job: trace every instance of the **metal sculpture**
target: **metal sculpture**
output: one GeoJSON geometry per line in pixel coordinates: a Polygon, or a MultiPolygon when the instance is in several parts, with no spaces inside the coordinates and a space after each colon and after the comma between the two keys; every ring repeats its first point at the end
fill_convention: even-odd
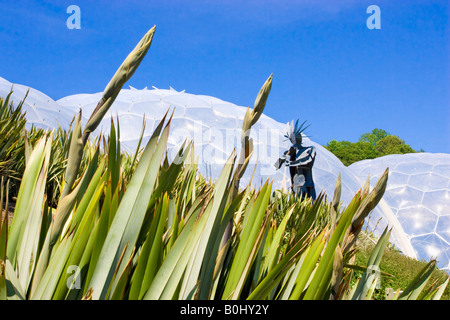
{"type": "Polygon", "coordinates": [[[293,144],[288,151],[287,149],[274,165],[278,170],[284,164],[289,168],[291,180],[291,189],[293,194],[297,196],[302,200],[306,197],[311,197],[314,201],[316,198],[316,194],[312,172],[312,168],[314,164],[316,153],[314,146],[302,146],[302,133],[308,126],[304,127],[306,121],[299,126],[298,125],[298,119],[296,122],[292,121],[289,127],[289,129],[285,136],[293,144]]]}

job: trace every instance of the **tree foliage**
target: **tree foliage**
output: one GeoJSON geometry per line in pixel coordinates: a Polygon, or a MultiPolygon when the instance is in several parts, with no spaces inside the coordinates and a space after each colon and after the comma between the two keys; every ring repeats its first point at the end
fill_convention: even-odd
{"type": "Polygon", "coordinates": [[[366,133],[362,134],[359,140],[359,141],[366,142],[367,142],[375,146],[377,142],[383,139],[388,136],[389,136],[389,133],[382,129],[374,128],[371,133],[366,133]]]}
{"type": "Polygon", "coordinates": [[[411,148],[410,145],[405,144],[405,141],[394,135],[388,135],[382,139],[377,142],[375,146],[377,151],[383,155],[394,154],[399,154],[412,153],[417,152],[411,148]]]}
{"type": "Polygon", "coordinates": [[[391,154],[401,154],[417,152],[396,135],[392,135],[382,129],[375,128],[370,132],[362,134],[357,142],[331,140],[325,147],[337,157],[341,160],[343,164],[347,166],[355,162],[367,159],[372,159],[391,154]]]}

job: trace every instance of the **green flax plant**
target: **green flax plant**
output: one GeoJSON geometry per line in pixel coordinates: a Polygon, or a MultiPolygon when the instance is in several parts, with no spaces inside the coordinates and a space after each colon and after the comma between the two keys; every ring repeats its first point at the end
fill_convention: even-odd
{"type": "MultiPolygon", "coordinates": [[[[247,299],[251,300],[302,299],[371,299],[377,274],[373,275],[389,235],[388,230],[383,234],[368,266],[356,266],[351,263],[355,252],[354,239],[358,236],[362,222],[382,197],[387,183],[387,169],[372,191],[367,184],[357,193],[346,208],[340,205],[340,176],[331,204],[322,192],[315,201],[299,199],[272,189],[272,182],[268,181],[256,189],[250,186],[236,190],[236,180],[243,171],[235,151],[230,154],[217,181],[208,181],[199,174],[193,142],[186,140],[172,161],[168,159],[166,152],[172,117],[167,113],[157,126],[142,151],[138,148],[127,161],[121,152],[119,123],[112,120],[108,139],[101,137],[96,143],[88,144],[88,136],[95,126],[82,132],[78,115],[71,133],[67,164],[56,210],[50,210],[45,200],[45,184],[49,171],[53,133],[44,134],[32,149],[26,146],[28,156],[10,229],[4,219],[0,225],[0,299],[109,299],[113,300],[168,299],[247,299]],[[356,269],[367,272],[355,286],[349,285],[350,273],[356,269]],[[80,165],[85,156],[85,165],[80,165]]],[[[422,272],[398,298],[416,299],[425,289],[428,298],[438,298],[447,283],[424,288],[430,273],[428,269],[422,272]]],[[[117,92],[108,90],[94,114],[110,103],[117,92]]],[[[115,82],[119,91],[124,82],[122,78],[115,82]]],[[[139,58],[146,49],[138,45],[139,58]]],[[[147,34],[143,42],[149,45],[147,34]]],[[[436,266],[430,262],[429,270],[436,266]]],[[[118,70],[135,70],[122,67],[118,70]]],[[[251,154],[246,152],[246,162],[251,154]]],[[[91,116],[95,123],[99,118],[91,116]]]]}
{"type": "MultiPolygon", "coordinates": [[[[357,193],[348,207],[336,210],[336,224],[332,227],[330,214],[333,207],[321,193],[315,202],[306,200],[301,202],[289,195],[272,192],[270,181],[256,190],[247,188],[238,192],[236,198],[229,199],[234,187],[232,174],[237,155],[231,154],[218,180],[213,185],[198,175],[192,142],[186,142],[171,163],[164,155],[170,126],[170,117],[165,125],[164,118],[156,129],[144,150],[129,181],[124,186],[125,172],[119,169],[123,162],[116,154],[119,150],[117,131],[112,125],[105,155],[100,154],[98,144],[79,184],[81,191],[68,220],[58,237],[53,253],[39,282],[32,285],[35,269],[35,257],[42,248],[42,238],[49,227],[50,216],[43,199],[45,175],[51,148],[51,134],[42,138],[31,153],[19,195],[10,233],[3,222],[0,234],[1,253],[0,293],[7,299],[284,299],[371,299],[376,277],[384,274],[374,274],[389,236],[387,230],[382,236],[367,266],[350,265],[351,251],[344,250],[358,213],[364,213],[382,191],[386,181],[387,171],[373,190],[357,193]],[[349,286],[347,277],[338,275],[356,269],[367,272],[354,287],[349,286]],[[234,228],[227,247],[220,246],[229,220],[233,220],[234,228]],[[21,227],[16,238],[15,225],[21,227]],[[118,168],[118,179],[112,178],[118,168]],[[28,189],[32,195],[24,197],[28,189]]],[[[423,289],[435,264],[431,263],[399,298],[415,299],[423,289]]],[[[436,286],[425,296],[431,298],[439,297],[444,286],[436,286]]]]}
{"type": "Polygon", "coordinates": [[[95,130],[102,119],[118,95],[123,85],[133,74],[145,56],[151,44],[155,30],[154,26],[143,37],[117,70],[113,77],[106,87],[100,100],[90,117],[83,131],[81,129],[81,110],[75,122],[70,142],[67,166],[64,177],[64,181],[59,203],[51,221],[38,262],[37,269],[37,274],[33,281],[40,281],[59,235],[69,216],[78,197],[81,190],[81,186],[80,182],[75,188],[73,187],[79,175],[79,169],[82,161],[84,149],[91,132],[95,130]]]}
{"type": "MultiPolygon", "coordinates": [[[[13,91],[13,87],[5,99],[0,97],[0,175],[10,180],[10,186],[9,195],[11,198],[16,197],[27,160],[33,148],[39,139],[47,133],[44,129],[32,126],[30,130],[26,130],[25,126],[26,122],[26,114],[22,108],[28,94],[14,107],[13,103],[8,104],[13,91]]],[[[56,207],[58,200],[67,161],[69,143],[70,139],[71,131],[66,131],[59,126],[53,130],[53,135],[49,168],[47,179],[46,194],[47,201],[49,206],[56,207]]]]}
{"type": "Polygon", "coordinates": [[[9,94],[4,98],[0,98],[0,176],[4,177],[11,180],[11,188],[15,189],[13,190],[12,194],[17,192],[18,188],[25,163],[24,161],[23,146],[26,120],[25,115],[22,111],[22,107],[25,99],[23,99],[15,108],[10,99],[13,92],[12,89],[9,94]]]}

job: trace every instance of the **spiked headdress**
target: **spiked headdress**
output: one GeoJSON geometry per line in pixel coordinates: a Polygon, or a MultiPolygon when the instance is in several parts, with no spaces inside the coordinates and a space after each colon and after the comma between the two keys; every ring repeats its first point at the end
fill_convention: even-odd
{"type": "Polygon", "coordinates": [[[289,126],[288,131],[284,136],[285,137],[290,140],[292,144],[296,144],[301,147],[302,139],[302,132],[309,127],[309,125],[305,126],[304,126],[306,122],[305,120],[300,126],[298,124],[299,120],[297,119],[294,124],[294,120],[293,119],[289,126]]]}

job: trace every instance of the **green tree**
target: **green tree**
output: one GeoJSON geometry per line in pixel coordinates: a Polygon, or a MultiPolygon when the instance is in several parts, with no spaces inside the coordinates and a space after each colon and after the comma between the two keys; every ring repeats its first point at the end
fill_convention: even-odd
{"type": "Polygon", "coordinates": [[[373,159],[377,157],[378,153],[375,148],[371,143],[363,141],[359,141],[355,143],[347,141],[340,141],[332,140],[324,147],[327,149],[340,159],[343,164],[347,166],[355,162],[366,159],[373,159]]]}
{"type": "Polygon", "coordinates": [[[394,135],[389,135],[385,137],[376,142],[375,147],[376,149],[381,155],[398,154],[412,153],[417,152],[411,148],[410,145],[406,144],[405,145],[405,141],[394,135]]]}
{"type": "Polygon", "coordinates": [[[333,140],[329,142],[324,147],[327,149],[340,159],[343,164],[347,166],[355,162],[367,159],[372,159],[386,155],[395,154],[413,153],[417,151],[412,149],[410,145],[406,144],[404,140],[400,139],[398,136],[392,135],[382,129],[375,128],[370,132],[362,134],[357,142],[343,141],[339,141],[333,140]]]}
{"type": "Polygon", "coordinates": [[[366,133],[362,134],[359,140],[359,141],[368,142],[375,146],[378,141],[390,135],[389,133],[382,129],[374,128],[371,133],[366,133]]]}

